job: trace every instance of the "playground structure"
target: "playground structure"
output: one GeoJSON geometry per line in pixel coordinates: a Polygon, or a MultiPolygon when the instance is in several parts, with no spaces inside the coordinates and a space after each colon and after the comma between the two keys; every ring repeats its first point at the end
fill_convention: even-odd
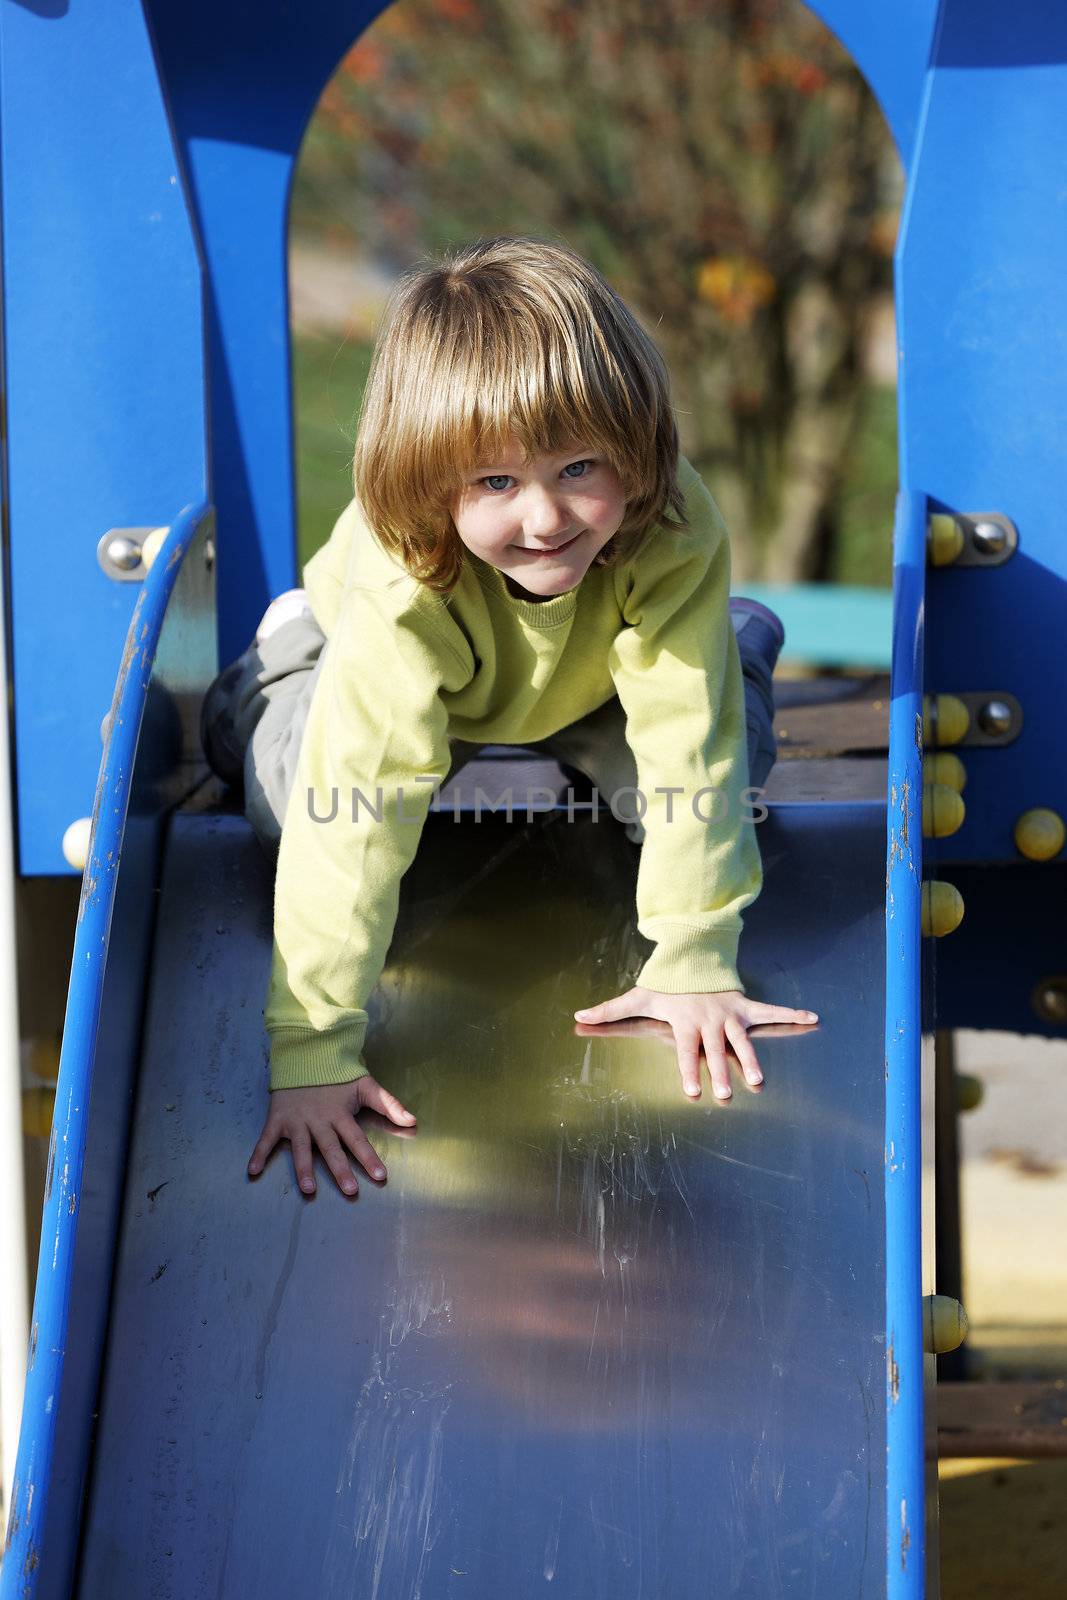
{"type": "Polygon", "coordinates": [[[390,1142],[390,1183],[351,1206],[323,1184],[310,1208],[291,1185],[287,1151],[251,1186],[243,1169],[267,1094],[260,1010],[270,949],[270,875],[243,819],[204,768],[195,731],[200,697],[219,664],[242,649],[270,595],[296,583],[285,251],[288,183],[305,124],[334,65],[375,12],[340,0],[247,10],[230,0],[114,0],[100,12],[6,0],[0,6],[8,663],[12,678],[12,872],[27,878],[84,870],[54,1110],[28,1361],[14,1347],[19,1310],[5,1283],[5,1452],[14,1445],[9,1398],[27,1372],[0,1597],[231,1594],[403,1597],[515,1593],[915,1597],[937,1589],[927,1561],[936,1350],[958,1344],[957,1284],[923,1266],[923,1078],[932,1076],[934,1034],[965,1026],[1062,1036],[1067,1023],[1067,962],[1053,910],[1063,904],[1067,758],[1054,732],[1067,547],[1057,526],[1067,379],[1059,146],[1067,81],[1067,18],[1035,0],[908,0],[880,11],[854,0],[811,5],[851,52],[885,111],[908,177],[896,264],[901,406],[888,785],[884,800],[778,801],[759,831],[766,888],[747,918],[741,965],[749,992],[788,1004],[786,978],[823,1020],[817,1033],[760,1042],[766,1093],[723,1114],[684,1105],[652,1042],[575,1039],[569,1009],[610,988],[632,962],[632,862],[617,833],[589,818],[474,827],[431,816],[377,996],[368,1063],[420,1116],[416,1138],[390,1142]],[[521,895],[527,965],[516,975],[513,907],[521,895]]]}

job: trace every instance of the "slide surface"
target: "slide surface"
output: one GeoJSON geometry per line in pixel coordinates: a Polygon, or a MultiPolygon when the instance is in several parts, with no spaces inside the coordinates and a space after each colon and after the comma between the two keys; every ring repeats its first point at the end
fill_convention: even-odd
{"type": "Polygon", "coordinates": [[[753,1094],[735,1070],[732,1102],[683,1098],[669,1029],[651,1021],[580,1033],[571,1011],[629,988],[645,949],[632,930],[637,853],[613,821],[544,813],[528,823],[431,816],[403,888],[396,937],[373,1006],[367,1064],[419,1117],[411,1138],[371,1129],[390,1174],[348,1201],[318,1161],[316,1197],[299,1194],[286,1144],[254,1183],[244,1171],[268,1102],[262,1009],[270,957],[271,870],[241,817],[178,811],[169,827],[77,1592],[81,1600],[314,1595],[320,1600],[520,1600],[545,1594],[579,1600],[885,1595],[884,1101],[885,805],[870,803],[781,805],[758,827],[766,886],[746,918],[741,971],[752,996],[820,1012],[821,1027],[789,1036],[753,1034],[767,1081],[753,1094]]]}

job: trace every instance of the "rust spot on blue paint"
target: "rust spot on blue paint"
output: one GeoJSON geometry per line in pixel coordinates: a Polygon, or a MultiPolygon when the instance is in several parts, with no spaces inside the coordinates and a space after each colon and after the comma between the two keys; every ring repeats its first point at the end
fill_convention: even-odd
{"type": "Polygon", "coordinates": [[[54,1123],[51,1131],[44,1199],[46,1203],[51,1195],[54,1171],[56,1144],[56,1129],[54,1123]]]}
{"type": "Polygon", "coordinates": [[[890,1342],[887,1355],[890,1399],[895,1405],[899,1399],[899,1367],[895,1360],[893,1343],[890,1342]]]}
{"type": "Polygon", "coordinates": [[[910,779],[906,778],[901,786],[892,785],[890,792],[890,809],[895,821],[891,837],[887,860],[887,895],[893,868],[897,861],[915,871],[910,845],[910,814],[911,786],[910,779]]]}
{"type": "Polygon", "coordinates": [[[20,1520],[18,1514],[18,1501],[20,1486],[19,1480],[15,1477],[12,1488],[12,1502],[5,1544],[5,1553],[10,1548],[14,1535],[18,1528],[20,1520]]]}

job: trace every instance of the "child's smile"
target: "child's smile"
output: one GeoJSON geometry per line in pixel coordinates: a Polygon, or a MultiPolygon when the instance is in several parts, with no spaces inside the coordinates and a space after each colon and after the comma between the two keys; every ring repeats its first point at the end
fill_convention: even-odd
{"type": "Polygon", "coordinates": [[[461,540],[468,549],[503,572],[511,594],[533,602],[551,599],[578,585],[595,556],[619,529],[625,514],[627,500],[620,475],[603,453],[587,449],[580,443],[567,450],[525,461],[521,447],[513,440],[501,454],[483,462],[464,476],[463,485],[449,509],[461,540]]]}

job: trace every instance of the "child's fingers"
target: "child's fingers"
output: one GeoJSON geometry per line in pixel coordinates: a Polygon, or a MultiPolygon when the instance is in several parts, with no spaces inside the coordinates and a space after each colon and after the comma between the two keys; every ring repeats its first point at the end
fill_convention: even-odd
{"type": "Polygon", "coordinates": [[[341,1146],[333,1127],[321,1128],[316,1127],[315,1132],[315,1140],[328,1167],[341,1191],[348,1195],[355,1195],[358,1191],[358,1183],[350,1168],[347,1156],[341,1146]]]}
{"type": "Polygon", "coordinates": [[[730,1017],[725,1024],[726,1034],[736,1054],[747,1082],[753,1087],[762,1083],[763,1075],[755,1052],[744,1025],[740,1020],[730,1017]]]}
{"type": "Polygon", "coordinates": [[[411,1124],[402,1126],[395,1123],[391,1119],[367,1106],[360,1106],[359,1111],[359,1122],[365,1133],[384,1132],[392,1139],[409,1140],[417,1137],[417,1125],[411,1124]]]}
{"type": "Polygon", "coordinates": [[[277,1143],[279,1135],[275,1126],[269,1118],[264,1127],[250,1157],[247,1170],[250,1176],[256,1176],[262,1170],[267,1158],[277,1143]]]}
{"type": "Polygon", "coordinates": [[[700,1031],[681,1031],[674,1029],[674,1035],[679,1068],[684,1092],[693,1099],[699,1097],[701,1092],[700,1077],[700,1031]]]}
{"type": "Polygon", "coordinates": [[[714,1093],[721,1101],[730,1098],[732,1093],[729,1070],[720,1026],[713,1025],[702,1030],[705,1053],[714,1093]]]}
{"type": "Polygon", "coordinates": [[[416,1117],[402,1105],[398,1099],[374,1080],[365,1077],[363,1081],[365,1086],[362,1093],[362,1103],[399,1124],[415,1123],[416,1117]]]}
{"type": "Polygon", "coordinates": [[[355,1118],[350,1117],[335,1124],[336,1130],[352,1154],[373,1180],[380,1181],[386,1177],[386,1170],[384,1164],[355,1118]]]}
{"type": "Polygon", "coordinates": [[[810,1023],[818,1020],[818,1014],[813,1011],[757,1002],[753,1002],[746,1007],[747,1019],[751,1022],[767,1022],[774,1021],[790,1023],[810,1023]]]}
{"type": "Polygon", "coordinates": [[[307,1127],[302,1125],[293,1129],[288,1135],[290,1142],[295,1172],[298,1184],[305,1194],[314,1194],[315,1186],[310,1135],[307,1127]]]}

